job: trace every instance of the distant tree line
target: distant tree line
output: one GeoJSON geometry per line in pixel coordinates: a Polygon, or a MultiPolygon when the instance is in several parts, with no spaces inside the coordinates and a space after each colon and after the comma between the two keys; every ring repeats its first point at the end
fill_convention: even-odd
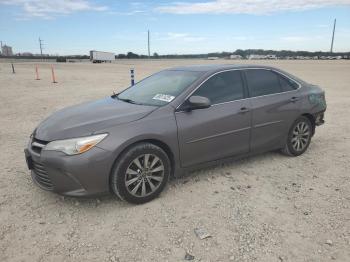
{"type": "MultiPolygon", "coordinates": [[[[248,49],[244,50],[240,49],[235,50],[237,51],[231,52],[218,52],[202,54],[177,54],[159,55],[158,53],[154,53],[150,58],[160,58],[158,59],[164,58],[173,59],[180,58],[205,58],[212,57],[225,58],[231,55],[239,55],[243,58],[247,58],[248,56],[253,54],[256,55],[275,55],[278,57],[285,57],[308,56],[310,57],[315,56],[350,56],[350,52],[332,52],[334,53],[328,52],[318,51],[314,52],[306,51],[300,51],[282,50],[278,51],[274,50],[254,49],[248,49]]],[[[120,54],[116,55],[116,59],[138,59],[149,58],[145,55],[139,55],[132,52],[128,52],[127,54],[120,54]]]]}
{"type": "MultiPolygon", "coordinates": [[[[208,56],[208,54],[189,54],[183,55],[185,54],[175,55],[160,55],[156,52],[150,57],[154,59],[169,58],[207,58],[208,56]]],[[[148,56],[146,55],[139,55],[132,52],[128,52],[127,54],[120,54],[116,55],[116,58],[119,59],[141,59],[148,58],[148,56]]]]}
{"type": "Polygon", "coordinates": [[[62,58],[69,59],[88,59],[91,57],[88,55],[71,55],[67,56],[51,55],[45,55],[41,56],[39,55],[23,55],[19,54],[11,56],[4,56],[1,54],[0,53],[0,58],[12,58],[17,59],[15,58],[24,59],[62,59],[62,58]]]}
{"type": "MultiPolygon", "coordinates": [[[[253,54],[260,55],[276,55],[277,57],[281,57],[308,56],[341,56],[346,55],[346,56],[350,55],[350,52],[332,52],[334,53],[329,52],[317,51],[313,52],[307,51],[300,51],[282,50],[278,51],[274,50],[254,49],[246,49],[248,50],[237,49],[236,51],[231,54],[237,55],[241,55],[242,57],[246,57],[253,54]]],[[[222,52],[223,55],[227,54],[226,52],[222,52]]]]}
{"type": "MultiPolygon", "coordinates": [[[[282,58],[287,57],[291,57],[302,56],[306,57],[321,56],[345,56],[350,57],[350,52],[328,52],[318,51],[314,52],[304,51],[300,51],[282,50],[278,51],[274,50],[254,49],[238,49],[233,52],[218,52],[202,54],[175,54],[159,55],[158,53],[154,53],[151,57],[153,59],[176,59],[199,58],[205,59],[211,57],[226,58],[232,55],[239,55],[243,58],[246,58],[250,55],[275,55],[282,58]]],[[[88,59],[91,57],[87,55],[73,55],[67,56],[47,55],[42,57],[39,55],[26,55],[4,56],[3,57],[0,53],[0,57],[5,58],[37,59],[56,59],[63,62],[69,59],[88,59]]],[[[144,59],[149,57],[146,55],[140,55],[132,52],[128,52],[125,54],[120,54],[116,55],[116,59],[144,59]]]]}

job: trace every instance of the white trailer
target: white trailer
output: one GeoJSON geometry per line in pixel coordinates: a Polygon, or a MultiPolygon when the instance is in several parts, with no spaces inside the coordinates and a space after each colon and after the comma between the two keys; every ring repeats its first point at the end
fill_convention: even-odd
{"type": "Polygon", "coordinates": [[[115,54],[110,52],[105,52],[92,50],[91,52],[90,50],[90,61],[92,61],[94,63],[99,63],[108,62],[110,63],[115,60],[115,54]]]}

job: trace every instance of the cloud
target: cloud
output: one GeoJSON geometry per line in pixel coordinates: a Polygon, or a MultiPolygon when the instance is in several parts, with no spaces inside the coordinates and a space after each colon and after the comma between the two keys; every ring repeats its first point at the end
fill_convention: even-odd
{"type": "Polygon", "coordinates": [[[285,37],[281,37],[280,40],[286,42],[301,42],[309,40],[311,38],[300,36],[283,36],[285,37]]]}
{"type": "Polygon", "coordinates": [[[102,6],[93,4],[87,0],[0,0],[0,4],[19,6],[22,10],[23,14],[21,15],[22,19],[35,17],[38,18],[43,18],[47,19],[55,17],[59,15],[65,15],[70,14],[75,12],[86,11],[103,11],[109,9],[105,6],[102,6]]]}
{"type": "Polygon", "coordinates": [[[315,26],[318,28],[328,28],[331,26],[328,24],[319,24],[315,26]]]}
{"type": "Polygon", "coordinates": [[[194,36],[187,33],[177,33],[169,32],[164,36],[162,36],[158,38],[158,40],[173,41],[178,40],[188,42],[197,42],[206,40],[206,38],[204,37],[194,36]]]}
{"type": "Polygon", "coordinates": [[[309,41],[319,40],[324,38],[325,37],[320,35],[317,35],[313,36],[286,36],[280,37],[280,39],[282,42],[295,43],[299,43],[309,41]]]}
{"type": "Polygon", "coordinates": [[[234,37],[230,37],[228,38],[236,41],[249,41],[254,40],[254,37],[252,36],[232,36],[234,37]]]}
{"type": "Polygon", "coordinates": [[[147,12],[144,10],[134,10],[132,11],[127,12],[111,11],[107,13],[113,15],[129,16],[143,14],[147,12]]]}
{"type": "Polygon", "coordinates": [[[191,3],[187,2],[174,2],[167,5],[160,6],[156,8],[156,11],[163,13],[182,14],[266,14],[283,11],[292,11],[313,9],[322,8],[322,7],[350,5],[350,0],[278,0],[247,0],[243,1],[231,0],[210,0],[206,1],[202,0],[202,2],[191,3]]]}
{"type": "Polygon", "coordinates": [[[187,37],[190,34],[184,33],[177,33],[169,32],[168,34],[167,32],[167,37],[164,38],[168,40],[183,38],[187,37]]]}

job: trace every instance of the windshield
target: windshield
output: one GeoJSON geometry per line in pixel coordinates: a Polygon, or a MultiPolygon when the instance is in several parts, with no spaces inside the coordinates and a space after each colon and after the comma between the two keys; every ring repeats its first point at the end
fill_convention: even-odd
{"type": "Polygon", "coordinates": [[[172,101],[176,97],[185,89],[191,85],[195,80],[197,80],[202,73],[201,72],[181,71],[176,71],[166,70],[155,74],[137,83],[124,91],[118,95],[118,99],[131,103],[156,106],[161,106],[166,104],[172,101]]]}

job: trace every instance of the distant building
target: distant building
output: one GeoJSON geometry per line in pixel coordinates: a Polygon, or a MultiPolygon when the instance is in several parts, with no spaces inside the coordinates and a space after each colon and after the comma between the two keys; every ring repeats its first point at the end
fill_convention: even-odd
{"type": "Polygon", "coordinates": [[[2,48],[2,55],[5,56],[12,56],[13,54],[12,47],[5,45],[3,45],[2,48]]]}
{"type": "Polygon", "coordinates": [[[20,53],[17,55],[22,56],[32,56],[34,55],[30,52],[22,52],[24,53],[20,53]]]}
{"type": "Polygon", "coordinates": [[[230,54],[229,59],[242,59],[242,56],[240,55],[231,55],[230,54]]]}
{"type": "Polygon", "coordinates": [[[268,59],[271,59],[276,60],[277,58],[278,57],[274,54],[270,54],[266,55],[267,60],[268,59]]]}
{"type": "Polygon", "coordinates": [[[260,55],[256,54],[252,54],[248,56],[249,61],[250,60],[254,60],[269,59],[273,59],[273,60],[277,59],[277,56],[274,54],[260,55]]]}
{"type": "Polygon", "coordinates": [[[262,55],[252,54],[247,57],[249,58],[247,59],[252,60],[267,59],[267,56],[266,55],[262,55]]]}
{"type": "Polygon", "coordinates": [[[47,54],[34,54],[34,56],[39,57],[48,57],[51,55],[47,54]]]}

